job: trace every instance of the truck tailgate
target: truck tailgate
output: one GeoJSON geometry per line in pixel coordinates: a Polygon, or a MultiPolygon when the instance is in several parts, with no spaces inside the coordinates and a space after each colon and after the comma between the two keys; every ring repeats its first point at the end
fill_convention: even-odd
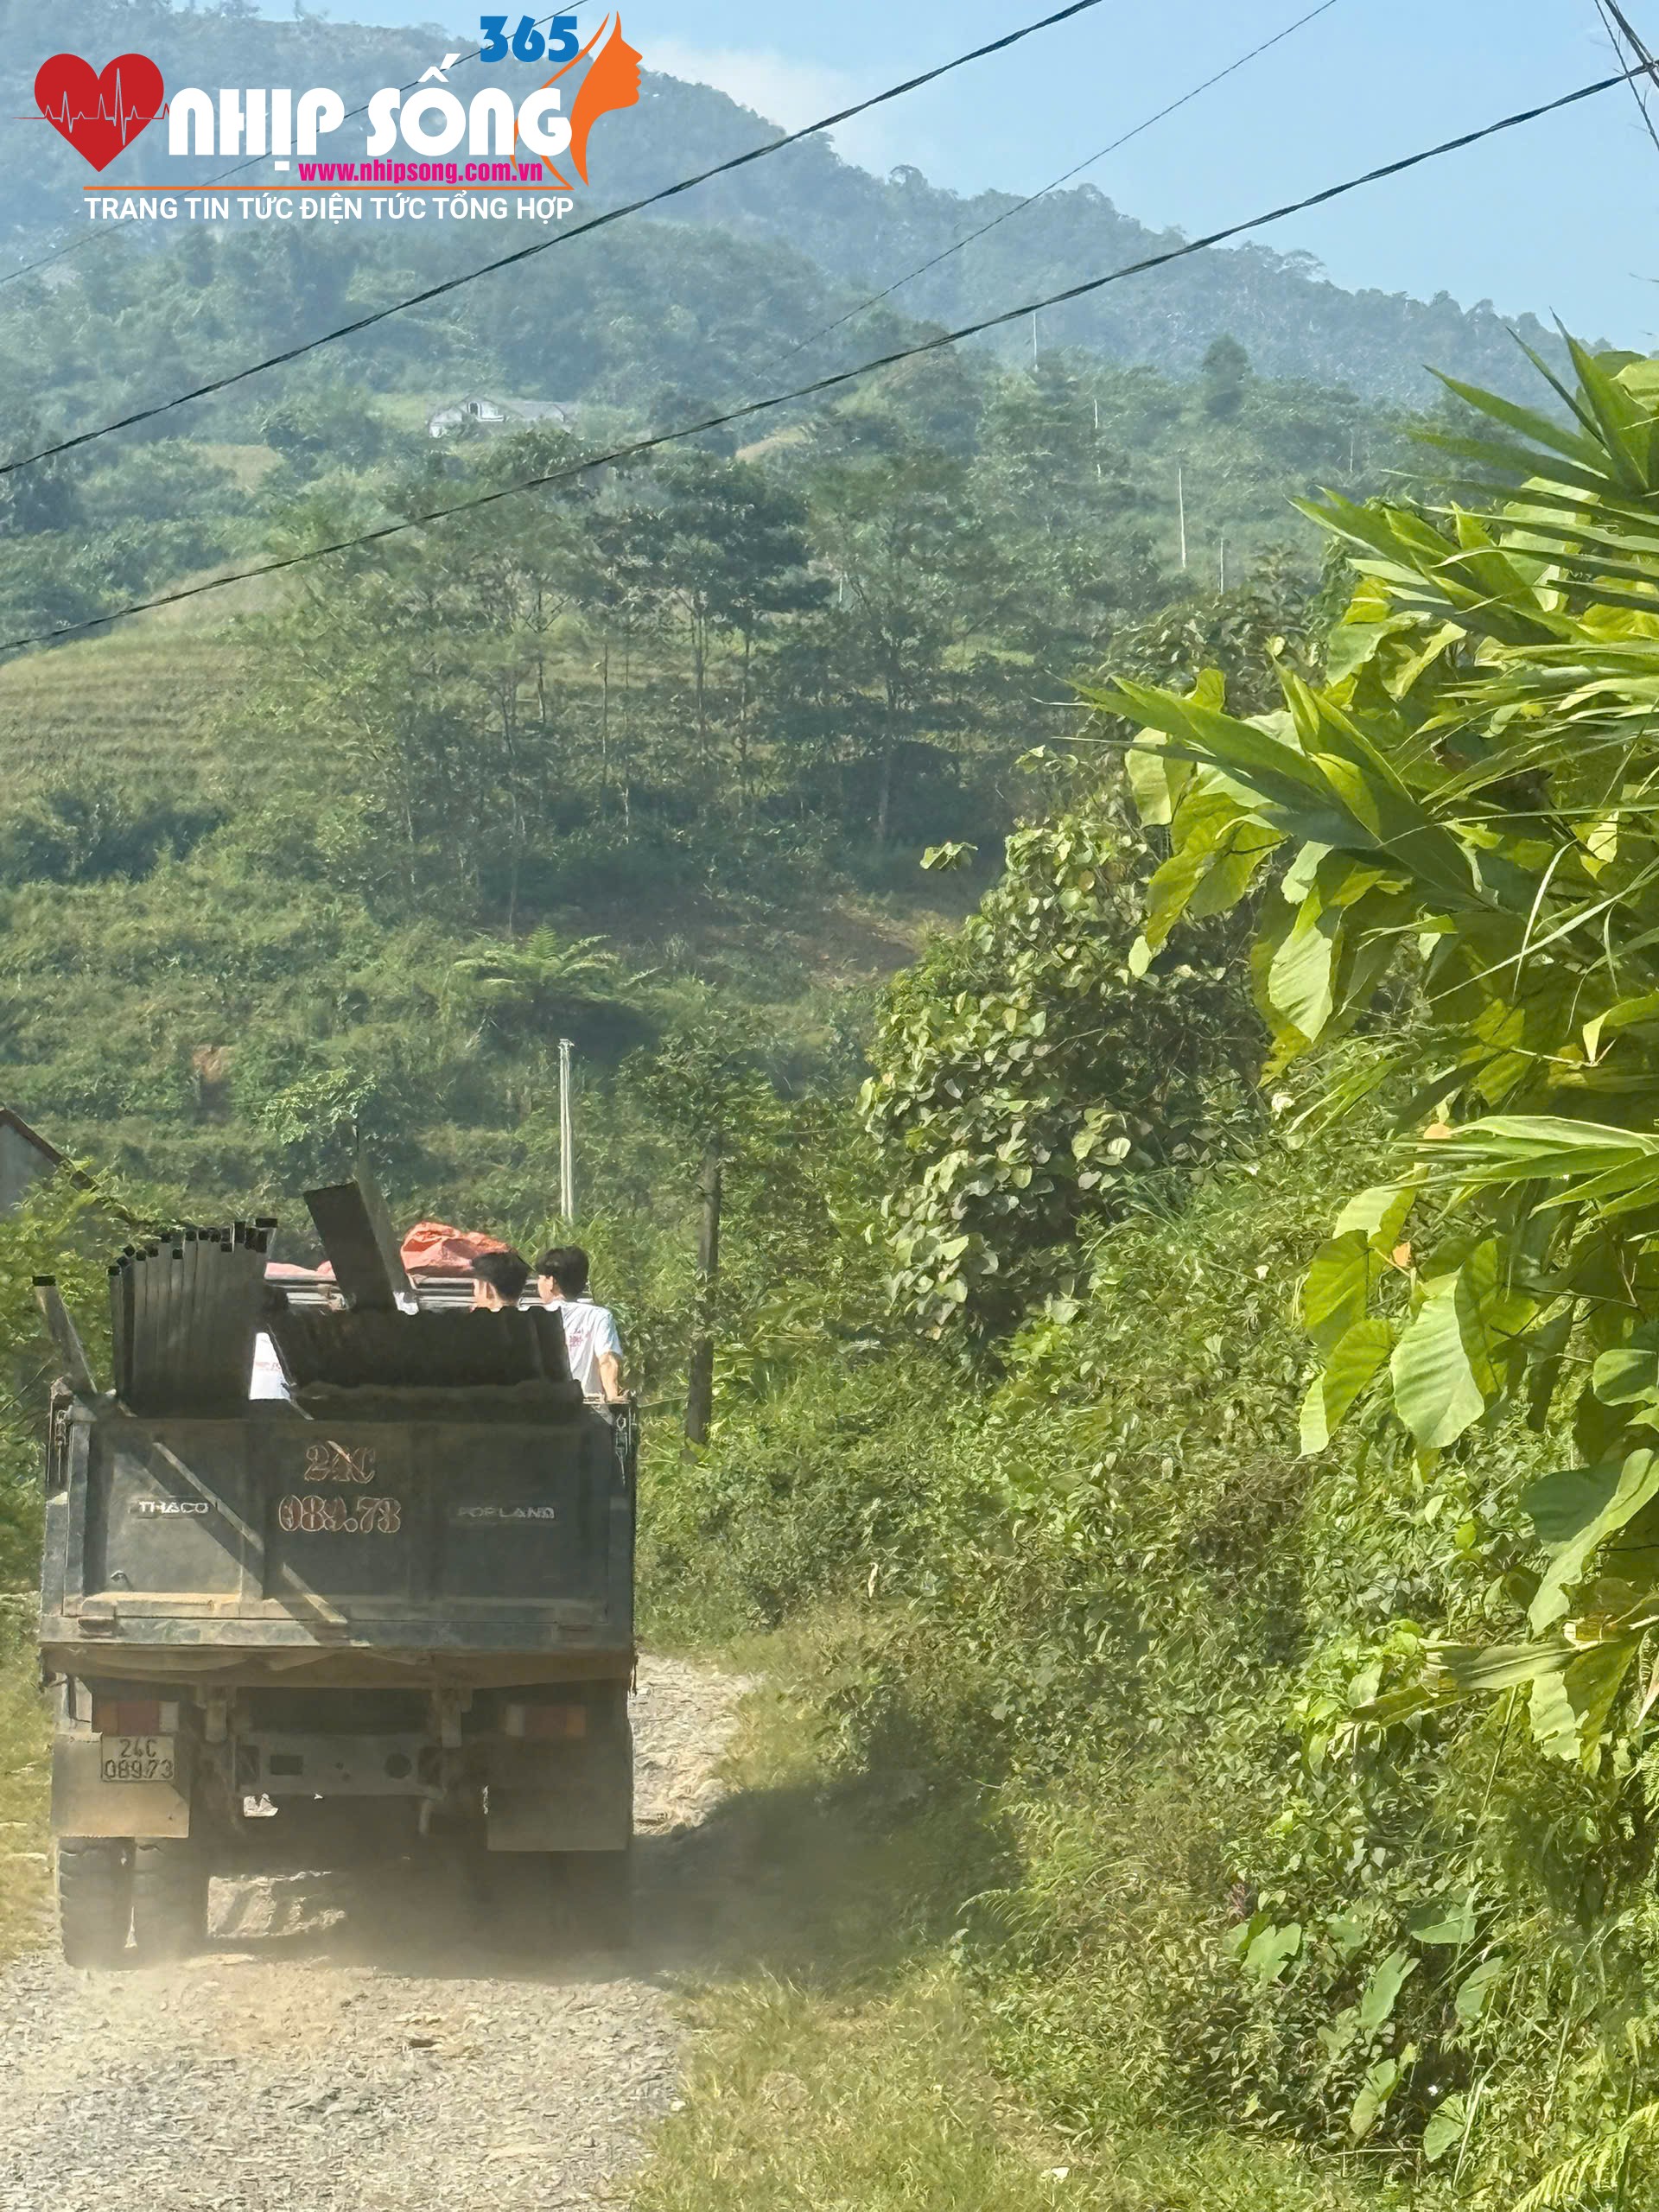
{"type": "Polygon", "coordinates": [[[633,1497],[626,1427],[590,1408],[556,1422],[311,1421],[277,1404],[238,1420],[133,1421],[105,1402],[73,1409],[59,1491],[49,1499],[42,1639],[51,1644],[242,1648],[314,1643],[404,1649],[631,1649],[633,1497]]]}

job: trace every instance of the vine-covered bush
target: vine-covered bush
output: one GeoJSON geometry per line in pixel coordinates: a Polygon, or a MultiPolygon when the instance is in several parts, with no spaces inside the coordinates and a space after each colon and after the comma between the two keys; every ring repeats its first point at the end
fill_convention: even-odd
{"type": "Polygon", "coordinates": [[[1139,1195],[1167,1203],[1213,1155],[1224,1131],[1253,1120],[1238,1074],[1249,1063],[1255,1020],[1221,937],[1194,942],[1138,979],[1128,966],[1146,846],[1105,798],[1008,839],[1006,872],[973,916],[890,988],[873,1052],[875,1071],[861,1096],[866,1127],[881,1148],[889,1191],[881,1205],[896,1303],[927,1335],[979,1342],[1005,1332],[1044,1298],[1070,1296],[1078,1281],[1078,1237],[1139,1195]]]}

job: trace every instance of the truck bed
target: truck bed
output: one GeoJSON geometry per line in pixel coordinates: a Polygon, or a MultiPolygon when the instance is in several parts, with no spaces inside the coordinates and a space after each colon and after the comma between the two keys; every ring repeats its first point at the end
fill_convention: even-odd
{"type": "Polygon", "coordinates": [[[48,1669],[114,1678],[276,1678],[316,1683],[474,1685],[626,1675],[632,1656],[633,1418],[626,1408],[569,1408],[552,1419],[308,1418],[282,1402],[254,1402],[239,1419],[136,1419],[111,1399],[60,1402],[48,1459],[41,1640],[48,1669]]]}

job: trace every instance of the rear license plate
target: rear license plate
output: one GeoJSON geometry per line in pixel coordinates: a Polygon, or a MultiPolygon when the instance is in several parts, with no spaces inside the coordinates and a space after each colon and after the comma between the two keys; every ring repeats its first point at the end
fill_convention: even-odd
{"type": "Polygon", "coordinates": [[[101,1778],[106,1782],[173,1782],[175,1777],[175,1738],[165,1736],[105,1736],[101,1738],[101,1778]]]}

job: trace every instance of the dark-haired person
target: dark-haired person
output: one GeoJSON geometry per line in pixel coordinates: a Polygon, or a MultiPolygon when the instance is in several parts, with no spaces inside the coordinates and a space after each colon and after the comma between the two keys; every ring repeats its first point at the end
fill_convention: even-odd
{"type": "Polygon", "coordinates": [[[517,1251],[508,1249],[480,1254],[473,1262],[474,1306],[496,1312],[516,1308],[531,1276],[528,1264],[517,1251]]]}
{"type": "Polygon", "coordinates": [[[537,1261],[539,1294],[543,1304],[561,1314],[572,1375],[589,1398],[615,1401],[621,1397],[621,1341],[611,1310],[595,1303],[589,1294],[589,1257],[584,1249],[574,1246],[551,1248],[537,1261]]]}

